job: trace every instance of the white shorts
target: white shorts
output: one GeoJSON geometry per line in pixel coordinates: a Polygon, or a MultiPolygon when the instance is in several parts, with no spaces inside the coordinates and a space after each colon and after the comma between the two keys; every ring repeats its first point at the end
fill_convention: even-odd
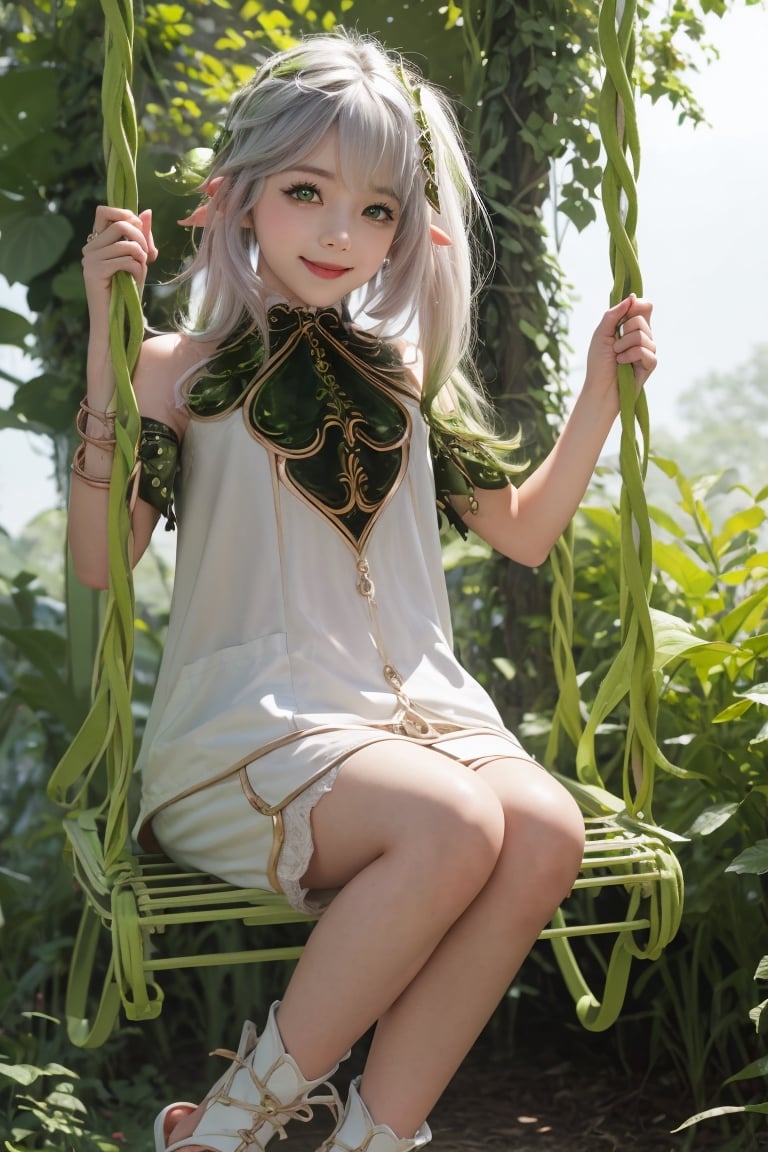
{"type": "MultiPolygon", "coordinates": [[[[318,915],[333,897],[333,892],[311,893],[300,885],[313,853],[311,809],[331,789],[342,764],[359,749],[386,740],[426,743],[388,730],[369,729],[370,736],[361,738],[361,731],[338,729],[331,733],[312,734],[272,752],[235,773],[178,800],[155,813],[152,822],[153,834],[165,853],[182,866],[211,873],[234,885],[282,891],[294,909],[318,915]],[[256,810],[249,796],[258,791],[258,773],[270,757],[301,757],[306,767],[307,785],[272,816],[256,810]]],[[[534,761],[511,733],[464,729],[431,738],[426,745],[471,768],[502,757],[534,761]]]]}

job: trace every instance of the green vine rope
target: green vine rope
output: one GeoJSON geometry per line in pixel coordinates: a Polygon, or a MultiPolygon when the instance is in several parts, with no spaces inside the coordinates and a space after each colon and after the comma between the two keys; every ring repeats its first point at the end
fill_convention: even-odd
{"type": "MultiPolygon", "coordinates": [[[[666,762],[656,743],[658,701],[653,669],[655,647],[649,604],[652,564],[652,541],[644,485],[648,454],[649,428],[646,395],[637,393],[631,365],[618,366],[621,429],[620,462],[622,480],[620,514],[621,586],[620,590],[621,648],[599,689],[583,731],[579,711],[580,696],[571,652],[572,632],[573,557],[567,536],[552,554],[554,571],[552,649],[560,695],[547,754],[549,762],[555,759],[561,730],[576,744],[576,771],[581,782],[605,787],[596,763],[595,737],[600,725],[625,699],[629,701],[623,773],[623,798],[628,810],[652,822],[651,805],[655,766],[666,762]]],[[[642,296],[642,278],[636,252],[637,196],[636,180],[639,172],[640,149],[631,79],[635,57],[636,0],[602,0],[598,20],[599,45],[606,72],[597,113],[606,159],[601,192],[610,235],[610,258],[614,279],[609,301],[613,306],[632,292],[642,296]]]]}
{"type": "MultiPolygon", "coordinates": [[[[116,447],[110,484],[108,507],[109,532],[108,545],[109,585],[94,675],[91,708],[78,734],[51,778],[48,794],[72,811],[86,808],[88,787],[102,761],[106,760],[107,786],[91,814],[94,820],[105,813],[104,864],[108,873],[124,850],[128,835],[126,806],[117,806],[120,817],[113,816],[108,803],[111,792],[126,793],[133,766],[134,725],[131,706],[134,648],[134,598],[131,557],[132,546],[130,516],[126,495],[135,463],[139,429],[139,414],[130,378],[143,340],[143,315],[135,280],[123,271],[113,281],[109,318],[110,348],[116,384],[113,406],[116,413],[116,447]]],[[[138,212],[136,165],[138,132],[132,93],[133,15],[131,0],[101,0],[105,21],[105,58],[102,89],[103,138],[107,177],[108,204],[138,212]]]]}

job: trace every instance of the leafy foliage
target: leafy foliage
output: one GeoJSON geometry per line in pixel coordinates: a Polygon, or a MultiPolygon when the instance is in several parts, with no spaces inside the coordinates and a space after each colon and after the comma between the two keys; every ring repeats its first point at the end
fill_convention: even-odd
{"type": "MultiPolygon", "coordinates": [[[[669,952],[640,978],[636,992],[655,1005],[650,1049],[676,1061],[679,1076],[688,1078],[695,1099],[700,1101],[709,1075],[725,1075],[736,1059],[748,1060],[752,1046],[742,1033],[752,996],[751,975],[757,958],[766,950],[768,923],[759,880],[745,871],[735,876],[732,861],[750,850],[764,834],[768,812],[768,782],[765,775],[766,714],[764,684],[768,671],[768,554],[761,548],[759,531],[765,519],[765,491],[754,498],[739,486],[740,506],[716,529],[717,504],[734,496],[732,488],[709,477],[691,482],[670,461],[657,461],[674,480],[679,498],[676,518],[653,510],[659,534],[654,547],[656,620],[680,620],[690,631],[691,644],[673,654],[660,643],[660,739],[675,767],[675,775],[657,778],[654,808],[659,823],[689,838],[680,854],[687,885],[682,931],[669,952]]],[[[609,506],[586,507],[577,556],[577,662],[586,699],[594,692],[615,637],[618,593],[611,573],[618,570],[616,514],[609,506]]],[[[601,736],[602,762],[610,776],[620,763],[622,722],[621,718],[601,736]]]]}

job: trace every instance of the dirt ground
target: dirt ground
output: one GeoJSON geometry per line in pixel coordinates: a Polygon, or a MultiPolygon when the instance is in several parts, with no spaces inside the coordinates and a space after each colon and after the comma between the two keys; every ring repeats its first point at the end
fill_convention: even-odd
{"type": "MultiPolygon", "coordinates": [[[[706,1121],[683,1133],[671,1133],[697,1109],[671,1074],[656,1068],[646,1072],[647,1044],[625,1029],[589,1034],[571,1016],[561,1015],[556,1007],[525,1010],[525,1000],[519,1009],[510,1000],[506,1015],[501,1007],[428,1119],[434,1135],[428,1152],[733,1152],[736,1144],[729,1141],[716,1121],[706,1121]]],[[[323,1108],[309,1124],[289,1124],[285,1141],[275,1141],[274,1152],[316,1152],[332,1127],[331,1115],[323,1108]]],[[[370,1038],[365,1038],[332,1079],[344,1100],[348,1080],[361,1072],[370,1038]]],[[[753,1143],[739,1138],[739,1152],[768,1152],[768,1123],[753,1143]]],[[[718,1097],[717,1083],[706,1096],[707,1103],[735,1103],[735,1097],[718,1097]]],[[[192,1078],[179,1073],[179,1082],[192,1084],[192,1078]]],[[[739,1120],[732,1130],[746,1136],[739,1120]]]]}
{"type": "MultiPolygon", "coordinates": [[[[608,1066],[596,1075],[592,1061],[582,1063],[573,1053],[553,1062],[546,1050],[537,1057],[524,1052],[503,1060],[479,1046],[471,1055],[430,1117],[434,1138],[429,1152],[615,1152],[682,1152],[683,1138],[670,1133],[692,1111],[682,1099],[666,1099],[659,1086],[643,1087],[618,1068],[608,1066]]],[[[298,1132],[294,1124],[280,1152],[315,1152],[319,1138],[327,1134],[327,1114],[298,1132]]],[[[693,1147],[698,1152],[719,1152],[723,1140],[715,1127],[698,1126],[693,1147]]]]}

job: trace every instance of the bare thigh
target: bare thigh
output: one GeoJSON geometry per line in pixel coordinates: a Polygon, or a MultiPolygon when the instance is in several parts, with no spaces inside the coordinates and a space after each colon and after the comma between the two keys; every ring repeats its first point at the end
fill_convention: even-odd
{"type": "Polygon", "coordinates": [[[344,763],[330,792],[321,798],[311,814],[315,851],[302,883],[311,888],[340,888],[372,862],[398,846],[407,846],[415,860],[449,850],[453,844],[461,855],[460,844],[490,862],[492,868],[504,838],[504,814],[494,788],[471,769],[444,754],[404,740],[388,741],[358,751],[344,763]]]}

